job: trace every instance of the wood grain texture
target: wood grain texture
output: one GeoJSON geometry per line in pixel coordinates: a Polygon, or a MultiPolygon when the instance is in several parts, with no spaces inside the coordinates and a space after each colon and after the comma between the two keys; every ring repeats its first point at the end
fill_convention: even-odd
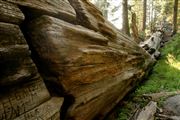
{"type": "Polygon", "coordinates": [[[22,6],[26,8],[26,9],[23,11],[27,13],[27,16],[36,17],[40,16],[41,15],[48,15],[56,17],[61,19],[66,20],[70,22],[74,22],[76,17],[76,14],[74,10],[71,6],[67,0],[7,0],[5,1],[11,2],[18,5],[22,6]]]}
{"type": "Polygon", "coordinates": [[[43,120],[60,120],[60,109],[62,105],[63,101],[63,98],[53,97],[51,99],[46,102],[45,102],[37,107],[16,118],[13,120],[40,120],[38,119],[43,120]]]}
{"type": "Polygon", "coordinates": [[[30,57],[30,55],[29,48],[19,27],[19,26],[7,23],[4,23],[0,22],[0,67],[1,65],[0,70],[1,74],[0,75],[0,85],[8,85],[13,84],[18,82],[31,80],[31,78],[37,74],[37,70],[34,63],[33,62],[30,57]]]}
{"type": "Polygon", "coordinates": [[[28,82],[24,84],[19,84],[13,87],[10,86],[5,88],[1,87],[0,96],[0,119],[3,120],[11,120],[27,112],[35,107],[36,107],[50,98],[49,92],[47,90],[44,83],[39,76],[35,77],[34,76],[34,80],[30,82],[28,82]]]}
{"type": "Polygon", "coordinates": [[[22,23],[22,22],[25,18],[23,14],[19,8],[18,7],[18,6],[4,1],[0,0],[0,22],[3,22],[10,23],[18,24],[22,23]]]}
{"type": "Polygon", "coordinates": [[[79,24],[95,31],[97,31],[103,34],[104,36],[110,38],[108,39],[114,41],[117,35],[115,26],[114,28],[113,28],[111,23],[106,20],[105,19],[102,15],[102,14],[93,4],[86,0],[69,0],[69,1],[76,11],[77,15],[77,20],[78,24],[79,24]]]}
{"type": "Polygon", "coordinates": [[[136,119],[139,120],[154,120],[155,119],[155,115],[157,108],[157,103],[153,101],[150,101],[140,112],[136,119]]]}
{"type": "Polygon", "coordinates": [[[50,99],[50,95],[46,87],[44,82],[40,76],[35,65],[30,57],[30,53],[28,45],[18,25],[7,23],[0,22],[0,74],[0,120],[11,120],[16,118],[16,120],[29,120],[29,119],[33,120],[42,118],[48,120],[60,120],[60,108],[62,104],[63,100],[62,98],[53,98],[49,101],[46,101],[50,99]]]}

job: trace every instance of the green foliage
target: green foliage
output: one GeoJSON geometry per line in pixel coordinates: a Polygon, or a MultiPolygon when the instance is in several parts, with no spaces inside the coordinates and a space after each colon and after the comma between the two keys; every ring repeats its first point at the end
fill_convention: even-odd
{"type": "Polygon", "coordinates": [[[161,13],[165,16],[172,15],[173,13],[173,0],[166,0],[168,1],[163,1],[163,4],[160,0],[160,4],[162,5],[162,8],[161,13]]]}
{"type": "MultiPolygon", "coordinates": [[[[118,116],[117,120],[127,120],[133,113],[138,103],[138,106],[142,107],[146,105],[148,101],[148,100],[143,98],[141,94],[156,93],[166,91],[173,91],[180,90],[180,45],[180,34],[178,34],[161,50],[162,56],[161,58],[154,67],[152,73],[149,77],[147,81],[146,81],[137,88],[135,92],[130,95],[127,101],[117,112],[118,112],[118,116]]],[[[161,106],[165,98],[162,97],[158,102],[158,105],[161,106]]]]}

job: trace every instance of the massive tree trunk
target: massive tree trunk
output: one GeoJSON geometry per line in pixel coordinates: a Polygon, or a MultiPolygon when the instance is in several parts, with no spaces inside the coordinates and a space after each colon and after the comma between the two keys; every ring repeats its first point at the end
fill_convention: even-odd
{"type": "Polygon", "coordinates": [[[147,4],[147,0],[143,0],[143,20],[142,27],[142,31],[145,31],[146,27],[146,18],[147,4]]]}
{"type": "Polygon", "coordinates": [[[123,0],[122,5],[123,3],[123,29],[124,33],[128,35],[129,37],[130,35],[129,26],[128,13],[128,0],[123,0]]]}
{"type": "Polygon", "coordinates": [[[0,119],[7,120],[25,120],[23,119],[32,120],[38,119],[49,120],[59,120],[61,111],[61,118],[64,119],[82,120],[103,119],[106,115],[131,89],[145,77],[146,77],[155,60],[133,40],[116,29],[113,25],[103,18],[102,14],[96,7],[86,0],[5,0],[0,2],[0,13],[2,17],[0,17],[0,72],[0,119]]]}
{"type": "Polygon", "coordinates": [[[178,7],[178,0],[174,0],[174,4],[173,15],[173,34],[176,34],[177,30],[177,21],[178,7]]]}

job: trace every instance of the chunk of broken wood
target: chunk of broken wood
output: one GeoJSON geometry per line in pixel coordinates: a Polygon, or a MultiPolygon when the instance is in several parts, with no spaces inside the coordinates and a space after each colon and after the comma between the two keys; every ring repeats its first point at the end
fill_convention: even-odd
{"type": "Polygon", "coordinates": [[[154,116],[156,112],[157,108],[157,102],[151,101],[146,105],[148,106],[146,106],[142,109],[137,117],[138,118],[133,119],[136,120],[154,120],[154,116]]]}
{"type": "Polygon", "coordinates": [[[151,37],[147,40],[141,43],[140,42],[140,46],[144,49],[150,54],[151,54],[152,57],[156,59],[158,59],[160,56],[160,54],[159,50],[162,45],[162,43],[161,45],[163,35],[162,32],[158,31],[154,32],[156,33],[153,33],[151,37]]]}

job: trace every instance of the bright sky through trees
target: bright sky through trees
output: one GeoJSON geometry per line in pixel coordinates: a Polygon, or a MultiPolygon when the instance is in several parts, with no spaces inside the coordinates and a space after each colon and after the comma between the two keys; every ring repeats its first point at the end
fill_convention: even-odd
{"type": "MultiPolygon", "coordinates": [[[[110,1],[110,6],[108,8],[108,20],[118,28],[121,29],[122,27],[122,3],[121,5],[122,1],[123,0],[108,0],[109,3],[110,1]],[[117,11],[112,13],[113,12],[109,12],[115,7],[118,7],[119,6],[120,7],[117,11]]],[[[98,0],[93,0],[90,2],[94,3],[98,0]]]]}

